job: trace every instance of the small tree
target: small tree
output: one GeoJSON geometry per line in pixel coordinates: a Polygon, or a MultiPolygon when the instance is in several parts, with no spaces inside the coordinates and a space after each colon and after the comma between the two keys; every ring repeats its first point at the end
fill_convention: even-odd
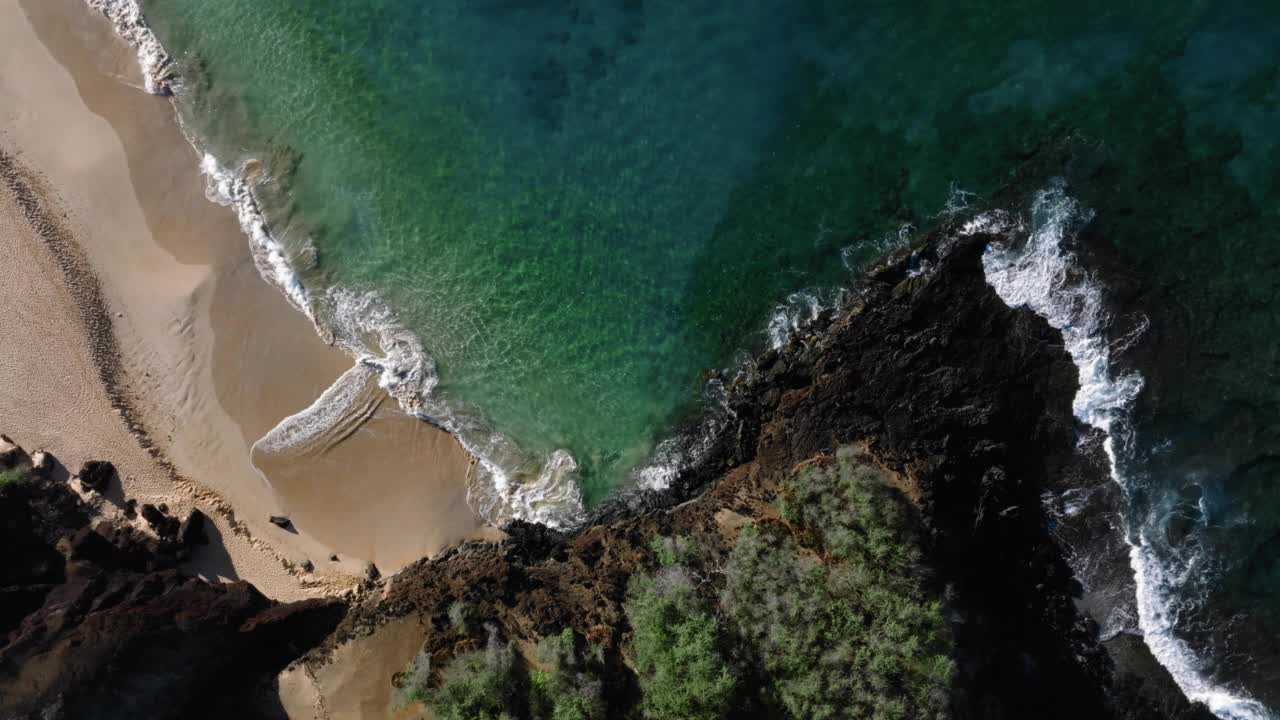
{"type": "Polygon", "coordinates": [[[662,569],[654,578],[643,574],[632,577],[624,608],[633,632],[632,650],[643,693],[641,709],[648,720],[718,720],[727,716],[736,687],[735,676],[724,660],[717,645],[717,623],[713,615],[700,607],[687,574],[678,565],[662,569]]]}
{"type": "Polygon", "coordinates": [[[879,471],[842,452],[835,466],[807,468],[791,480],[783,513],[795,532],[743,529],[727,564],[721,603],[739,637],[767,674],[769,696],[789,718],[811,720],[930,718],[945,717],[953,666],[940,602],[929,594],[922,580],[926,574],[907,510],[882,480],[879,471]]]}
{"type": "Polygon", "coordinates": [[[576,635],[567,627],[561,634],[545,638],[538,644],[538,658],[544,669],[530,672],[530,709],[534,720],[604,720],[606,713],[602,679],[603,671],[603,652],[598,646],[579,651],[576,635]]]}
{"type": "Polygon", "coordinates": [[[429,688],[419,696],[426,701],[434,720],[514,720],[521,716],[522,684],[514,652],[509,644],[497,642],[496,633],[491,633],[486,649],[456,656],[443,671],[439,688],[429,688]]]}

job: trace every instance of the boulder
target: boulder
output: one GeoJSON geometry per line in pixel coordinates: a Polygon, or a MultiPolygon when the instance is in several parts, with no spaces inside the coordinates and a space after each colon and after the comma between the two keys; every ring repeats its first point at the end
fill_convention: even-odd
{"type": "Polygon", "coordinates": [[[269,521],[273,524],[283,529],[293,531],[292,521],[286,516],[273,515],[269,517],[269,521]]]}
{"type": "Polygon", "coordinates": [[[162,538],[175,538],[179,532],[179,521],[167,515],[154,505],[148,503],[141,506],[141,514],[144,519],[156,532],[162,538]]]}
{"type": "Polygon", "coordinates": [[[30,460],[33,473],[42,478],[47,478],[54,468],[55,461],[51,453],[44,450],[39,450],[31,456],[30,460]]]}
{"type": "Polygon", "coordinates": [[[105,492],[108,488],[112,479],[116,474],[116,469],[112,463],[104,461],[88,461],[83,464],[78,474],[81,485],[86,489],[101,493],[105,492]]]}
{"type": "Polygon", "coordinates": [[[373,562],[369,562],[366,566],[365,571],[365,575],[367,580],[374,582],[380,579],[381,575],[379,570],[373,562]]]}
{"type": "Polygon", "coordinates": [[[197,508],[192,510],[186,519],[182,521],[177,533],[178,542],[185,548],[189,548],[196,544],[207,545],[209,541],[205,529],[206,517],[202,511],[197,508]]]}
{"type": "Polygon", "coordinates": [[[29,463],[30,459],[25,451],[15,443],[7,436],[0,434],[0,470],[11,469],[23,464],[29,463]]]}

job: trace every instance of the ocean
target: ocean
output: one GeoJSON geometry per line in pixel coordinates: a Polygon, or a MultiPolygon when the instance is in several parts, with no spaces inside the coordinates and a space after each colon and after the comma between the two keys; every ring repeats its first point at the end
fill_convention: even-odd
{"type": "MultiPolygon", "coordinates": [[[[145,19],[176,61],[180,113],[207,160],[213,198],[237,205],[262,248],[263,266],[332,339],[377,372],[406,410],[453,432],[481,461],[472,500],[489,518],[520,516],[564,522],[623,487],[655,484],[697,448],[677,435],[715,403],[718,372],[775,343],[818,308],[838,303],[854,273],[945,213],[991,223],[1002,208],[1010,245],[991,250],[988,277],[1007,302],[1028,306],[1062,329],[1081,371],[1080,423],[1105,434],[1119,501],[1115,533],[1124,540],[1130,598],[1102,612],[1104,632],[1141,632],[1184,689],[1227,718],[1272,718],[1280,709],[1280,405],[1280,5],[1260,2],[839,2],[835,0],[344,0],[144,0],[145,19]]],[[[1087,591],[1101,596],[1117,573],[1091,572],[1089,558],[1075,558],[1087,591]]]]}

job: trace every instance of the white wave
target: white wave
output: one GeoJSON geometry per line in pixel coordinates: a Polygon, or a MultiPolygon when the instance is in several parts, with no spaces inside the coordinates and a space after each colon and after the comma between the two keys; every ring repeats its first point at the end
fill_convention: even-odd
{"type": "MultiPolygon", "coordinates": [[[[725,382],[720,379],[711,379],[704,388],[705,407],[702,419],[697,428],[663,440],[655,449],[649,462],[632,471],[632,479],[639,488],[656,491],[668,488],[680,473],[701,463],[723,429],[734,416],[733,410],[730,406],[725,382]]],[[[754,366],[752,359],[744,358],[739,374],[748,372],[747,368],[754,366]]]]}
{"type": "Polygon", "coordinates": [[[145,22],[141,8],[136,0],[86,0],[88,6],[100,12],[112,23],[117,34],[136,50],[144,81],[145,90],[149,93],[159,95],[169,94],[172,90],[171,58],[145,22]]]}
{"type": "Polygon", "coordinates": [[[770,349],[781,350],[793,335],[806,325],[815,320],[826,310],[838,310],[846,300],[844,290],[826,290],[824,291],[800,291],[789,294],[783,303],[776,305],[771,312],[765,329],[770,349]]]}
{"type": "MultiPolygon", "coordinates": [[[[294,241],[292,249],[272,231],[255,198],[255,182],[263,180],[261,164],[251,159],[233,170],[203,148],[200,139],[183,127],[183,132],[202,157],[200,169],[206,178],[206,197],[213,202],[234,209],[260,275],[312,321],[322,338],[349,353],[361,368],[378,372],[378,384],[407,412],[452,433],[478,462],[468,490],[468,502],[486,520],[497,525],[515,517],[556,527],[573,523],[583,515],[583,505],[576,481],[576,463],[566,450],[555,450],[538,468],[528,469],[529,460],[507,437],[485,430],[479,422],[454,412],[433,391],[439,382],[434,361],[418,339],[374,293],[333,288],[316,295],[310,292],[295,265],[298,259],[315,256],[309,240],[294,241]]],[[[85,0],[89,7],[102,13],[113,25],[118,35],[136,50],[147,92],[159,95],[180,95],[183,89],[174,70],[172,58],[148,26],[137,0],[85,0]]],[[[294,443],[310,443],[333,430],[332,423],[344,417],[357,385],[346,374],[304,411],[283,421],[259,442],[277,450],[294,443]]]]}
{"type": "MultiPolygon", "coordinates": [[[[1036,195],[1027,225],[1003,212],[983,213],[961,227],[964,234],[982,233],[996,236],[982,258],[987,281],[1009,307],[1028,307],[1061,332],[1065,347],[1079,371],[1079,387],[1072,406],[1077,419],[1106,433],[1103,448],[1110,464],[1112,478],[1127,496],[1134,483],[1121,472],[1120,452],[1128,453],[1133,441],[1127,412],[1143,387],[1143,379],[1135,372],[1115,373],[1110,362],[1115,348],[1106,339],[1107,316],[1101,284],[1083,271],[1067,244],[1092,215],[1067,194],[1059,181],[1036,195]]],[[[1203,673],[1203,663],[1175,631],[1178,610],[1177,593],[1197,566],[1194,560],[1173,571],[1159,560],[1144,532],[1128,533],[1130,563],[1135,576],[1139,626],[1150,649],[1188,697],[1204,703],[1223,720],[1264,720],[1275,717],[1269,710],[1245,694],[1213,684],[1203,673]]],[[[1129,336],[1120,345],[1134,341],[1129,336]]]]}
{"type": "Polygon", "coordinates": [[[232,171],[222,166],[214,156],[205,152],[199,167],[206,178],[206,197],[211,201],[235,210],[243,234],[249,239],[253,257],[260,274],[270,283],[283,292],[294,307],[315,321],[309,298],[301,277],[293,268],[286,247],[270,231],[265,218],[259,209],[243,168],[239,171],[232,171]]]}
{"type": "Polygon", "coordinates": [[[255,443],[252,449],[275,453],[323,445],[335,427],[343,422],[343,418],[350,417],[367,397],[365,389],[374,370],[358,363],[342,375],[309,406],[303,410],[285,418],[255,443]]]}

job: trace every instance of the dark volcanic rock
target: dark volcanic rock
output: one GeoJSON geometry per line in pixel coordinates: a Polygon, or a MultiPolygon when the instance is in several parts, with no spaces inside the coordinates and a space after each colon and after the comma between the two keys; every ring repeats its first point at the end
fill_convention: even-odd
{"type": "Polygon", "coordinates": [[[293,526],[291,521],[288,517],[273,515],[269,517],[269,521],[276,526],[286,530],[293,531],[293,526]]]}
{"type": "Polygon", "coordinates": [[[0,434],[0,470],[10,469],[29,462],[28,454],[7,436],[0,434]]]}
{"type": "Polygon", "coordinates": [[[177,532],[177,539],[180,544],[188,548],[196,544],[207,545],[208,539],[205,529],[206,516],[198,508],[192,510],[186,519],[182,521],[177,532]]]}
{"type": "Polygon", "coordinates": [[[100,461],[88,461],[82,465],[78,475],[81,484],[87,489],[101,493],[106,491],[116,474],[113,463],[100,461]]]}
{"type": "Polygon", "coordinates": [[[55,459],[50,452],[39,450],[31,456],[31,468],[33,473],[42,478],[48,477],[55,467],[55,459]]]}
{"type": "Polygon", "coordinates": [[[143,518],[156,532],[163,539],[175,539],[179,534],[181,524],[177,519],[168,515],[161,509],[148,503],[141,506],[140,512],[143,518]]]}
{"type": "Polygon", "coordinates": [[[104,522],[93,528],[73,492],[65,484],[32,482],[0,487],[0,544],[6,551],[0,569],[0,669],[0,717],[33,718],[57,708],[64,718],[193,718],[258,717],[254,698],[289,662],[327,636],[346,610],[335,600],[276,605],[246,583],[214,584],[181,575],[155,538],[104,522]]]}

